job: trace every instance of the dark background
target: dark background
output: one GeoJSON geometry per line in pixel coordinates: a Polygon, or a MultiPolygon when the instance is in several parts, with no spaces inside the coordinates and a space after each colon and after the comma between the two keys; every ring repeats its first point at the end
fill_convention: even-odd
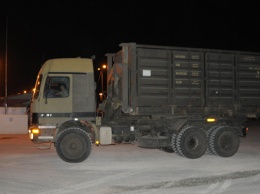
{"type": "Polygon", "coordinates": [[[260,5],[255,1],[228,0],[224,1],[206,1],[144,0],[121,1],[117,0],[74,1],[37,1],[29,1],[25,0],[17,1],[8,0],[1,3],[0,10],[0,96],[5,95],[4,81],[6,46],[6,29],[8,29],[7,37],[8,75],[8,95],[15,94],[24,90],[32,90],[38,72],[44,61],[51,58],[84,57],[96,55],[95,68],[106,62],[105,54],[116,52],[120,49],[119,44],[123,42],[135,42],[139,44],[147,44],[169,46],[204,48],[260,52],[260,32],[259,34],[260,5]],[[6,21],[8,17],[8,28],[6,28],[6,21]]]}

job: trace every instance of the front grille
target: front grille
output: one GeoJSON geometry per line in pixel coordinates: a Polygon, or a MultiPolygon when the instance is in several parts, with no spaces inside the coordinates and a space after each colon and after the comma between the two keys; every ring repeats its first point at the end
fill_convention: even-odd
{"type": "Polygon", "coordinates": [[[39,123],[39,117],[37,113],[33,113],[31,114],[30,115],[30,125],[34,125],[39,123]]]}

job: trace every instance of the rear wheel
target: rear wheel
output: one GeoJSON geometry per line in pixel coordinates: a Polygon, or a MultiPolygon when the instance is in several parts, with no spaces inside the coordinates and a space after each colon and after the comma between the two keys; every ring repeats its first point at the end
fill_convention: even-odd
{"type": "Polygon", "coordinates": [[[177,153],[182,156],[184,156],[188,158],[193,159],[201,157],[206,152],[207,146],[207,140],[205,132],[202,129],[195,127],[190,126],[183,129],[182,130],[178,135],[176,139],[176,141],[177,153]]]}
{"type": "Polygon", "coordinates": [[[91,151],[92,148],[91,139],[87,132],[86,132],[80,128],[75,127],[77,128],[68,128],[58,134],[57,139],[55,144],[56,150],[60,158],[66,162],[75,163],[81,162],[85,160],[89,155],[91,151]]]}
{"type": "Polygon", "coordinates": [[[231,130],[229,127],[220,127],[213,132],[212,133],[209,139],[209,144],[210,148],[214,154],[224,157],[228,157],[232,156],[236,153],[238,149],[240,144],[240,140],[239,136],[232,131],[231,130]]]}
{"type": "Polygon", "coordinates": [[[177,134],[175,133],[173,133],[171,141],[172,148],[174,153],[178,154],[179,155],[177,148],[176,143],[177,134]]]}
{"type": "Polygon", "coordinates": [[[215,153],[214,153],[209,144],[210,141],[209,140],[210,137],[213,131],[214,131],[221,126],[217,125],[214,125],[216,126],[213,126],[209,129],[208,130],[206,133],[207,138],[208,140],[208,144],[207,151],[205,151],[209,154],[217,154],[215,153]]]}

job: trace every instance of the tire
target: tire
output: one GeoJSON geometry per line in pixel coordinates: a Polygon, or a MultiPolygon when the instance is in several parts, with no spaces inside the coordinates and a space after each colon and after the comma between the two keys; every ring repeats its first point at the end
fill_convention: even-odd
{"type": "Polygon", "coordinates": [[[153,137],[148,135],[144,136],[142,136],[137,140],[138,142],[138,146],[144,148],[149,148],[156,149],[166,147],[168,147],[170,142],[169,138],[164,136],[153,137]]]}
{"type": "Polygon", "coordinates": [[[207,138],[209,138],[212,132],[218,128],[222,126],[216,125],[214,126],[213,126],[206,132],[207,138]]]}
{"type": "MultiPolygon", "coordinates": [[[[170,140],[169,142],[170,144],[168,146],[164,147],[161,148],[161,150],[167,153],[174,153],[173,149],[171,145],[170,140]]],[[[167,137],[170,135],[168,133],[164,132],[160,134],[163,136],[167,137]]]]}
{"type": "Polygon", "coordinates": [[[58,133],[57,139],[55,144],[56,150],[57,153],[62,160],[66,162],[73,163],[78,163],[83,161],[88,157],[90,153],[92,148],[91,139],[87,132],[86,132],[80,128],[67,128],[59,134],[58,133]]]}
{"type": "Polygon", "coordinates": [[[175,153],[179,155],[179,153],[177,149],[176,142],[177,134],[175,133],[173,133],[171,141],[172,148],[174,153],[175,153]]]}
{"type": "Polygon", "coordinates": [[[130,138],[129,142],[134,143],[136,140],[136,138],[134,134],[130,134],[129,137],[130,138]]]}
{"type": "Polygon", "coordinates": [[[229,127],[219,127],[218,129],[213,132],[212,133],[209,139],[209,144],[210,148],[214,154],[218,155],[222,157],[230,157],[234,155],[237,151],[239,147],[240,143],[240,139],[238,135],[237,136],[234,132],[233,133],[229,127]]]}
{"type": "Polygon", "coordinates": [[[123,137],[119,135],[117,135],[113,137],[113,141],[116,143],[122,143],[123,139],[123,137]]]}
{"type": "Polygon", "coordinates": [[[192,159],[195,159],[201,157],[206,152],[207,146],[207,138],[205,132],[201,129],[194,127],[186,127],[188,128],[184,128],[178,135],[176,139],[176,145],[178,154],[185,157],[192,159]]]}
{"type": "Polygon", "coordinates": [[[206,152],[207,154],[211,154],[216,155],[216,153],[214,153],[210,146],[210,141],[209,140],[212,133],[214,131],[218,128],[222,126],[216,125],[214,126],[212,126],[206,133],[207,138],[208,142],[208,146],[206,152]]]}
{"type": "Polygon", "coordinates": [[[174,153],[173,148],[170,146],[166,147],[162,147],[161,149],[165,152],[170,153],[174,153]]]}

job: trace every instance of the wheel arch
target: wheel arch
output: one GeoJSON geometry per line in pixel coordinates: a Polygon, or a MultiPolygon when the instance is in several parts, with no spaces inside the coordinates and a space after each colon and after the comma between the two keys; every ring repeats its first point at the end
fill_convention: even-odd
{"type": "Polygon", "coordinates": [[[94,133],[93,132],[93,128],[91,124],[89,122],[85,121],[80,121],[71,120],[67,121],[63,123],[57,128],[55,136],[55,140],[56,142],[57,135],[63,131],[68,128],[74,127],[78,127],[85,131],[86,132],[90,134],[94,133]]]}

